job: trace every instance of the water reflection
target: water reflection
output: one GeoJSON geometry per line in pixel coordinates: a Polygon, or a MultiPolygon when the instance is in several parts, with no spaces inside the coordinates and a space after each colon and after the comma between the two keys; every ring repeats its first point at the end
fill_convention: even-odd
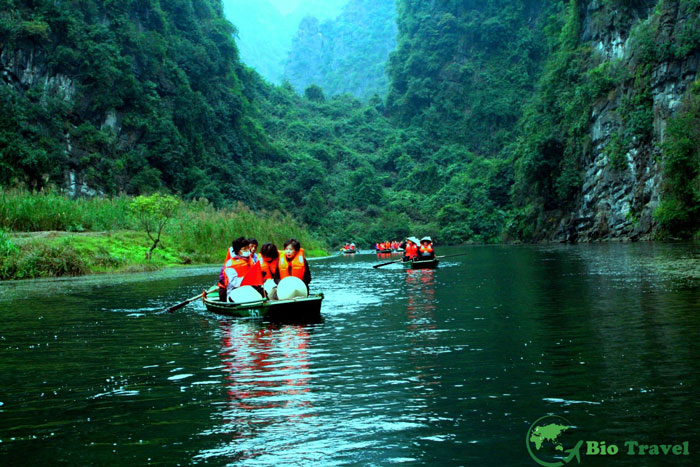
{"type": "Polygon", "coordinates": [[[239,460],[255,458],[265,453],[260,449],[290,430],[289,425],[314,415],[313,400],[310,391],[311,374],[307,349],[309,342],[309,330],[303,326],[280,326],[238,322],[234,320],[220,321],[221,348],[219,354],[225,379],[225,390],[226,400],[217,416],[221,423],[206,434],[228,434],[230,439],[214,449],[202,451],[197,458],[208,459],[214,457],[239,460]]]}
{"type": "Polygon", "coordinates": [[[405,290],[407,297],[407,308],[410,327],[415,330],[429,322],[431,330],[435,328],[433,316],[436,307],[435,294],[435,270],[431,269],[406,269],[405,290]]]}
{"type": "MultiPolygon", "coordinates": [[[[580,425],[581,439],[679,442],[698,439],[700,364],[698,358],[700,290],[696,281],[663,272],[667,261],[696,261],[700,248],[654,245],[534,246],[457,247],[445,253],[464,253],[434,270],[407,270],[399,263],[373,269],[381,261],[374,252],[312,261],[312,290],[324,292],[323,323],[311,326],[281,326],[219,319],[197,302],[171,315],[156,312],[210,287],[213,274],[205,271],[199,276],[154,275],[151,280],[116,281],[110,278],[39,283],[39,288],[60,291],[34,293],[36,282],[0,287],[0,305],[4,319],[0,334],[0,455],[6,465],[50,464],[109,465],[128,463],[248,465],[532,465],[522,442],[531,421],[546,413],[559,413],[580,425]]],[[[609,465],[664,465],[664,461],[618,456],[609,465]]],[[[673,458],[673,465],[700,465],[686,461],[673,458]]]]}

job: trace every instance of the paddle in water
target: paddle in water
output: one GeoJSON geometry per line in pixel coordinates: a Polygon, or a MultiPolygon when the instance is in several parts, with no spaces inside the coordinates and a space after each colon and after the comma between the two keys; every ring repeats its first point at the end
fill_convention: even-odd
{"type": "Polygon", "coordinates": [[[215,286],[206,291],[204,291],[196,296],[190,298],[182,302],[165,309],[165,311],[171,313],[202,297],[204,295],[216,291],[217,287],[215,286]]]}
{"type": "Polygon", "coordinates": [[[401,259],[392,261],[384,263],[383,263],[376,265],[373,266],[373,268],[378,268],[387,265],[404,261],[401,259]]]}

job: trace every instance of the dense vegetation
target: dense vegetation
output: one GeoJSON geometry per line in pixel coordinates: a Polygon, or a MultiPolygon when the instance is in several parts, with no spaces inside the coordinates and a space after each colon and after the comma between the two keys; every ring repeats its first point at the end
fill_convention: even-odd
{"type": "Polygon", "coordinates": [[[665,234],[687,237],[696,234],[700,231],[700,80],[696,80],[678,116],[671,120],[668,127],[668,137],[664,145],[663,160],[665,167],[664,198],[656,213],[665,234]]]}
{"type": "MultiPolygon", "coordinates": [[[[700,46],[699,3],[685,0],[603,0],[594,22],[631,24],[635,9],[651,9],[653,17],[632,29],[630,42],[635,49],[633,68],[597,58],[582,37],[584,1],[502,0],[397,1],[398,43],[388,62],[389,93],[363,101],[310,84],[300,95],[289,83],[274,87],[240,62],[231,24],[224,20],[218,0],[30,1],[2,0],[0,14],[3,80],[0,84],[0,186],[38,190],[51,186],[67,188],[75,194],[136,195],[168,191],[191,203],[203,202],[212,209],[242,204],[247,209],[285,212],[318,234],[330,245],[352,240],[362,245],[412,234],[431,235],[441,243],[541,238],[558,214],[571,208],[580,196],[583,164],[591,158],[590,115],[595,100],[626,88],[617,113],[620,123],[607,148],[610,165],[624,167],[625,152],[641,142],[650,143],[653,119],[649,71],[663,61],[695,54],[700,46]],[[663,26],[671,9],[687,17],[669,37],[663,26]],[[31,53],[36,81],[18,78],[31,53]]],[[[698,88],[688,95],[681,113],[668,126],[668,140],[660,153],[667,180],[657,216],[662,227],[672,235],[692,235],[698,231],[698,88]]],[[[4,223],[6,229],[24,228],[4,223]]]]}
{"type": "Polygon", "coordinates": [[[284,70],[284,78],[289,81],[296,90],[301,93],[311,84],[319,85],[328,96],[347,93],[366,101],[375,94],[385,96],[388,86],[388,81],[385,68],[389,54],[396,46],[396,13],[394,0],[349,0],[338,17],[321,23],[316,17],[307,17],[301,23],[297,34],[293,41],[284,70]]]}
{"type": "Polygon", "coordinates": [[[8,74],[9,84],[1,87],[0,112],[0,184],[7,187],[20,184],[36,190],[51,184],[64,185],[71,172],[79,181],[108,195],[123,193],[135,194],[163,189],[176,191],[186,198],[205,197],[221,205],[225,199],[246,199],[248,194],[238,179],[241,171],[236,167],[250,162],[253,152],[249,135],[256,133],[255,124],[246,117],[248,104],[242,97],[232,25],[222,18],[220,2],[203,0],[53,2],[55,1],[4,1],[0,21],[0,37],[7,60],[16,53],[33,53],[35,65],[43,67],[46,75],[67,77],[73,86],[61,87],[43,82],[19,83],[12,68],[8,74]]]}
{"type": "Polygon", "coordinates": [[[254,213],[241,204],[225,209],[217,209],[204,200],[182,203],[168,223],[151,259],[145,259],[152,243],[143,229],[134,206],[134,199],[126,196],[111,198],[71,199],[52,192],[38,194],[0,191],[0,279],[76,275],[93,272],[149,270],[168,265],[222,263],[231,239],[243,235],[257,238],[261,244],[269,241],[281,246],[289,238],[297,238],[311,257],[324,254],[323,245],[289,216],[278,212],[254,213]],[[38,233],[9,234],[14,231],[38,233]]]}

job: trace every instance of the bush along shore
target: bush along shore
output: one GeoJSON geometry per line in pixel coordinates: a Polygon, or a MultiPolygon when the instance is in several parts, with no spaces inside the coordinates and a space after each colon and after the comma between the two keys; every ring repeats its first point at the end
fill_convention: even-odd
{"type": "Polygon", "coordinates": [[[217,264],[223,261],[232,239],[239,236],[254,237],[262,244],[268,241],[280,246],[288,239],[293,237],[299,240],[309,256],[327,255],[325,246],[288,214],[277,212],[253,212],[241,204],[224,209],[215,209],[207,200],[183,201],[165,194],[134,198],[126,196],[112,198],[72,199],[57,193],[31,193],[22,191],[0,192],[0,280],[69,276],[99,273],[150,271],[172,266],[217,264]]]}

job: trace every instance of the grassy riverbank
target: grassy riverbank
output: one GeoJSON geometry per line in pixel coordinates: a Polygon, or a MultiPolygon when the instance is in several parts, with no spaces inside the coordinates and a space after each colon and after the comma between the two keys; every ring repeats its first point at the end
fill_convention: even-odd
{"type": "Polygon", "coordinates": [[[241,205],[225,209],[216,209],[205,201],[182,202],[175,216],[169,221],[151,260],[146,260],[146,253],[152,244],[129,208],[133,198],[124,196],[110,199],[85,199],[73,200],[55,193],[0,192],[0,280],[99,273],[145,271],[180,265],[217,264],[223,261],[226,249],[237,236],[255,237],[260,243],[271,242],[281,247],[288,238],[297,238],[310,256],[324,256],[327,248],[287,214],[276,213],[255,213],[241,205]]]}

